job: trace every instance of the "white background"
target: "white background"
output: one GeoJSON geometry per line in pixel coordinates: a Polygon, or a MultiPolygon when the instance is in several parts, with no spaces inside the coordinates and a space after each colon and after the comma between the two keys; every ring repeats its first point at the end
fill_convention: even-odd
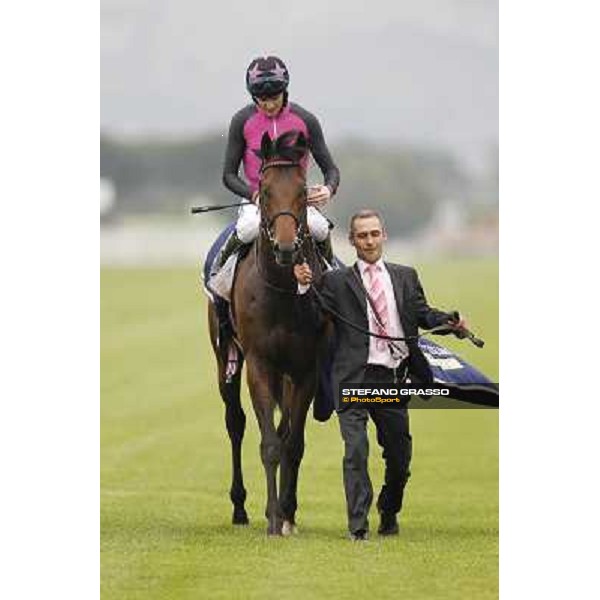
{"type": "MultiPolygon", "coordinates": [[[[99,166],[99,19],[96,5],[72,2],[5,7],[0,38],[2,83],[2,211],[0,218],[2,376],[0,390],[3,412],[0,422],[2,501],[0,539],[4,551],[0,594],[5,598],[99,598],[99,229],[97,203],[99,166]]],[[[523,1],[501,3],[500,103],[501,305],[501,598],[597,597],[598,484],[598,393],[595,389],[598,352],[593,345],[597,298],[599,111],[597,18],[588,2],[555,3],[523,1]]]]}

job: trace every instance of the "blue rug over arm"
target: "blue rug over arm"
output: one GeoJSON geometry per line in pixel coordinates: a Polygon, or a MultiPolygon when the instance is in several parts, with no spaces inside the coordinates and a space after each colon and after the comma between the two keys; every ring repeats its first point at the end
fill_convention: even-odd
{"type": "Polygon", "coordinates": [[[449,398],[483,406],[499,407],[499,386],[452,351],[422,336],[418,343],[428,362],[435,382],[447,386],[450,392],[449,398]]]}

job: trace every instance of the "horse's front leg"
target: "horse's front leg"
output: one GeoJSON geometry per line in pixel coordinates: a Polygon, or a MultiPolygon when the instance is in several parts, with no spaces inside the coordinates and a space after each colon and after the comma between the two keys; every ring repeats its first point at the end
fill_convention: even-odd
{"type": "Polygon", "coordinates": [[[254,357],[247,357],[247,376],[249,389],[261,434],[260,454],[265,471],[267,487],[267,501],[265,513],[268,523],[267,534],[272,535],[281,535],[282,521],[277,492],[277,470],[280,462],[281,448],[281,441],[276,431],[274,423],[274,412],[276,404],[271,392],[272,387],[267,368],[254,357]]]}
{"type": "Polygon", "coordinates": [[[280,489],[280,502],[283,519],[283,534],[287,535],[295,532],[295,515],[297,508],[297,489],[299,470],[303,456],[305,445],[304,436],[306,419],[311,400],[315,393],[316,381],[315,376],[309,376],[300,382],[290,385],[289,390],[284,398],[284,414],[287,412],[285,408],[289,407],[290,420],[288,434],[283,441],[281,464],[280,489]]]}

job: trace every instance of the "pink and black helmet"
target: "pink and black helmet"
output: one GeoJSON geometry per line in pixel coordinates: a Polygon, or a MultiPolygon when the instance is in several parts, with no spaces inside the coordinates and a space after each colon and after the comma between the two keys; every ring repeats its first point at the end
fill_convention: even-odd
{"type": "Polygon", "coordinates": [[[246,86],[249,93],[254,97],[273,96],[286,91],[289,83],[289,74],[287,68],[282,60],[274,56],[268,56],[255,58],[250,64],[246,72],[246,86]]]}

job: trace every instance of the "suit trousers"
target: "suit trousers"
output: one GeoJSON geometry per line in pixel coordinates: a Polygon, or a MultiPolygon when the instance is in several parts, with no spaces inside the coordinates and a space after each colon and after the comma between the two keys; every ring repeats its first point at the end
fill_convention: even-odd
{"type": "MultiPolygon", "coordinates": [[[[373,489],[368,470],[369,443],[367,433],[367,423],[369,415],[375,424],[378,443],[383,450],[382,455],[385,462],[385,477],[377,502],[377,508],[380,513],[395,515],[401,511],[405,486],[410,475],[410,464],[412,453],[412,440],[409,430],[408,408],[404,407],[391,408],[380,405],[374,408],[349,407],[339,412],[338,417],[341,433],[345,446],[343,462],[343,477],[347,506],[348,526],[351,533],[363,530],[367,531],[369,527],[368,515],[373,499],[373,489]]],[[[365,382],[389,383],[393,381],[392,371],[387,378],[384,369],[372,369],[368,365],[365,377],[365,382]]]]}

